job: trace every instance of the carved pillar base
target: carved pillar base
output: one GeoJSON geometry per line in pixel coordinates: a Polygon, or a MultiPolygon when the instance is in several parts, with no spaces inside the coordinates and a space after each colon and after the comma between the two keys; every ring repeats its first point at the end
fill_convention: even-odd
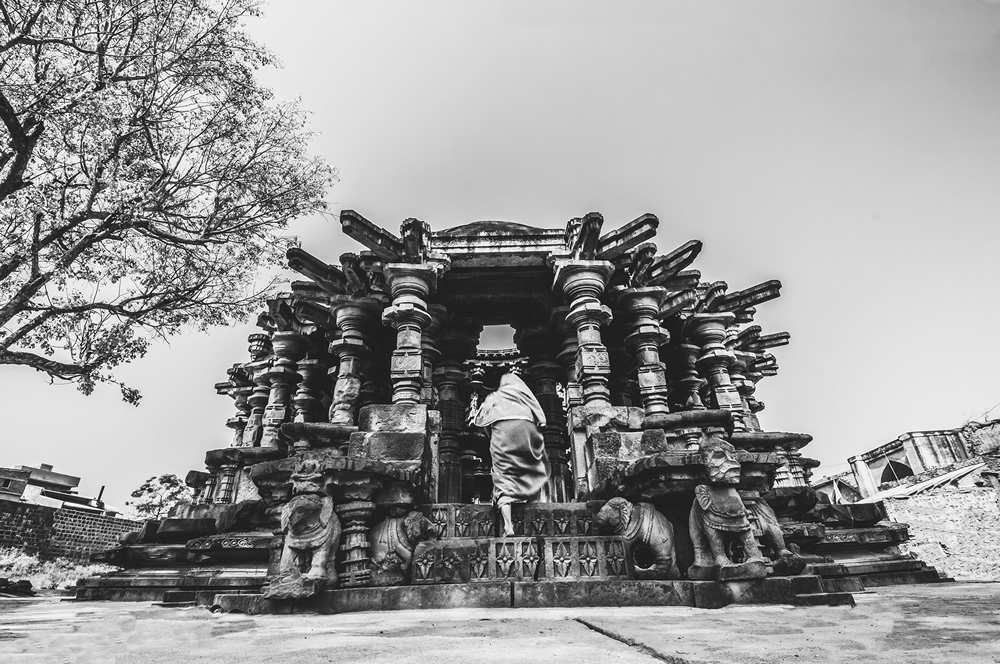
{"type": "Polygon", "coordinates": [[[335,509],[343,526],[340,549],[343,561],[339,573],[339,587],[359,587],[371,585],[371,561],[369,553],[369,532],[368,521],[375,509],[375,504],[369,500],[353,500],[336,506],[335,509]]]}

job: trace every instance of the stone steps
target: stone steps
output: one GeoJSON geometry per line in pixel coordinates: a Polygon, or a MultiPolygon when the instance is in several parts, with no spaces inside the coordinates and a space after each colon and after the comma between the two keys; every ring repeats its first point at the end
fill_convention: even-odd
{"type": "Polygon", "coordinates": [[[375,587],[326,590],[311,598],[303,600],[267,600],[256,594],[216,594],[211,606],[213,612],[270,613],[317,613],[326,614],[367,611],[460,608],[503,608],[633,606],[684,606],[709,609],[719,608],[732,604],[779,604],[853,606],[853,598],[849,592],[823,592],[821,580],[813,575],[723,582],[708,581],[607,579],[585,580],[569,583],[548,580],[535,582],[494,580],[472,583],[375,587]]]}
{"type": "Polygon", "coordinates": [[[942,578],[937,570],[916,559],[905,558],[894,560],[876,560],[844,561],[837,563],[824,563],[812,564],[807,567],[806,572],[821,576],[824,581],[824,587],[851,592],[859,592],[869,587],[923,583],[931,583],[953,581],[953,579],[942,578]],[[860,588],[853,586],[852,581],[860,584],[860,588]]]}
{"type": "Polygon", "coordinates": [[[853,596],[850,592],[826,592],[822,593],[818,593],[799,595],[792,599],[791,604],[799,606],[855,606],[855,600],[853,596]]]}

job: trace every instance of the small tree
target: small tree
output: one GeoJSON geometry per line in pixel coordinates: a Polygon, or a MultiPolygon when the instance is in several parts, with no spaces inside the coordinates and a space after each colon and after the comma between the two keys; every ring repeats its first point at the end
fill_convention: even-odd
{"type": "Polygon", "coordinates": [[[193,492],[175,474],[167,474],[157,477],[152,477],[147,480],[137,489],[130,494],[133,500],[125,502],[135,517],[141,519],[162,519],[167,517],[171,509],[176,505],[183,502],[190,502],[193,498],[193,492]]]}
{"type": "Polygon", "coordinates": [[[257,284],[261,267],[281,265],[288,243],[280,235],[291,218],[322,208],[322,196],[335,172],[308,154],[304,116],[294,103],[274,103],[271,92],[255,82],[255,71],[275,59],[241,30],[244,19],[259,14],[257,0],[0,0],[0,364],[29,366],[54,378],[72,381],[88,395],[98,380],[119,383],[126,402],[138,402],[138,392],[117,382],[111,370],[146,353],[150,338],[165,338],[190,325],[200,328],[243,321],[257,309],[270,284],[257,284]]]}

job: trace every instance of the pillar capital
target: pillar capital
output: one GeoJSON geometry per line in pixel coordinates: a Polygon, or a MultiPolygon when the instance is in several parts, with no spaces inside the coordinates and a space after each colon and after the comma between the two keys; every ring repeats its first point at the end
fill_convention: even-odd
{"type": "Polygon", "coordinates": [[[614,265],[609,261],[587,260],[555,260],[553,267],[555,273],[554,282],[554,290],[563,293],[570,301],[582,297],[598,298],[604,291],[608,280],[614,271],[614,265]]]}
{"type": "Polygon", "coordinates": [[[383,270],[393,298],[398,298],[409,295],[421,298],[425,298],[436,290],[437,282],[440,270],[433,265],[401,263],[391,263],[384,266],[383,270]]]}

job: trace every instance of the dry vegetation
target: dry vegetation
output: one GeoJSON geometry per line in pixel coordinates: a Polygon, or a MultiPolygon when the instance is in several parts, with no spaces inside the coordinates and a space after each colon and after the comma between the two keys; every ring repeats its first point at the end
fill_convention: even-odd
{"type": "Polygon", "coordinates": [[[45,561],[14,548],[0,548],[0,577],[15,581],[25,579],[30,581],[34,590],[74,588],[79,579],[118,570],[114,566],[99,564],[81,564],[63,559],[45,561]]]}

